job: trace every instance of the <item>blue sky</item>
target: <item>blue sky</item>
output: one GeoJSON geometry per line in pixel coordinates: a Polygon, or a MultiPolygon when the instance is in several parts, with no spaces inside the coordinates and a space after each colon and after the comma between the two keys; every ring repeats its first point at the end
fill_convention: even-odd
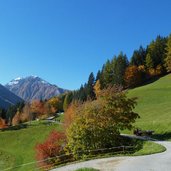
{"type": "Polygon", "coordinates": [[[4,84],[8,82],[12,79],[21,76],[37,75],[50,82],[64,88],[71,89],[78,89],[82,83],[86,82],[91,71],[95,73],[100,69],[107,59],[111,59],[115,55],[122,51],[130,58],[134,49],[137,49],[141,45],[145,46],[158,35],[166,36],[171,33],[171,15],[170,11],[171,5],[171,0],[83,0],[0,0],[0,70],[1,76],[0,83],[4,84]]]}

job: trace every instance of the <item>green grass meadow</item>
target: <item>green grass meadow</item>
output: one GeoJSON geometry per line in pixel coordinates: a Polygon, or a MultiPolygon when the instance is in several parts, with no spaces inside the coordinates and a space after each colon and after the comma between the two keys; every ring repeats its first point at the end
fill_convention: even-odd
{"type": "Polygon", "coordinates": [[[156,135],[156,138],[161,138],[167,140],[171,139],[171,74],[165,76],[150,84],[133,89],[128,92],[128,96],[131,97],[137,97],[138,99],[137,101],[138,103],[135,110],[140,116],[141,118],[136,120],[135,126],[146,130],[154,130],[156,135]]]}
{"type": "Polygon", "coordinates": [[[5,170],[5,169],[13,167],[13,168],[8,170],[17,171],[30,171],[37,170],[35,164],[31,164],[22,166],[19,165],[22,165],[26,163],[35,162],[35,145],[38,143],[43,141],[48,135],[52,130],[61,130],[60,126],[56,124],[52,125],[46,125],[42,123],[38,122],[39,123],[34,122],[30,127],[29,123],[28,126],[29,127],[18,130],[10,130],[8,131],[0,132],[0,170],[5,170]]]}

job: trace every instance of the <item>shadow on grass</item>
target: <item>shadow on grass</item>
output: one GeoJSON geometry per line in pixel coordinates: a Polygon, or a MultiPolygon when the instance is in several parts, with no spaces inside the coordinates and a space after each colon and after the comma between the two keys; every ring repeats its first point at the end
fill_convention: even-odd
{"type": "Polygon", "coordinates": [[[161,78],[169,74],[165,74],[158,76],[154,76],[153,78],[149,78],[145,80],[142,84],[138,85],[136,87],[130,88],[132,89],[136,88],[150,84],[155,82],[161,78]]]}
{"type": "Polygon", "coordinates": [[[167,132],[163,134],[156,134],[152,135],[152,138],[159,140],[171,140],[171,132],[167,132]]]}
{"type": "Polygon", "coordinates": [[[136,152],[137,151],[141,150],[143,147],[144,141],[143,140],[135,139],[127,137],[122,137],[122,142],[121,140],[122,144],[122,145],[127,146],[133,146],[133,148],[127,151],[129,154],[132,154],[136,152]]]}
{"type": "Polygon", "coordinates": [[[11,126],[6,128],[0,129],[2,131],[10,131],[24,129],[28,127],[28,125],[26,124],[19,124],[21,125],[11,126]]]}

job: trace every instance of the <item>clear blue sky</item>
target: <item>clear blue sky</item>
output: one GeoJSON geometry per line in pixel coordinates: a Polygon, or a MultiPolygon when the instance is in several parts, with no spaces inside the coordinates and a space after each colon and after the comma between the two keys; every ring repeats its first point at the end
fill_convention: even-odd
{"type": "Polygon", "coordinates": [[[64,88],[73,89],[79,88],[81,84],[87,81],[88,76],[92,70],[95,74],[99,68],[100,69],[107,59],[111,59],[115,55],[122,51],[130,58],[134,49],[136,49],[141,45],[145,46],[159,34],[163,36],[168,36],[171,32],[171,0],[0,0],[0,70],[1,76],[0,83],[4,84],[8,82],[12,79],[21,76],[37,75],[50,82],[64,88]]]}

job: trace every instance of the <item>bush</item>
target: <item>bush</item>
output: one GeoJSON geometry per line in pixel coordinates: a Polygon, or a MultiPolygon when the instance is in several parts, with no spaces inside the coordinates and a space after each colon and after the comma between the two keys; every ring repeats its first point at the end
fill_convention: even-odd
{"type": "Polygon", "coordinates": [[[36,145],[36,159],[38,162],[38,166],[44,168],[45,170],[50,168],[56,164],[58,164],[62,162],[64,158],[64,157],[60,156],[66,153],[64,153],[64,147],[66,142],[65,141],[65,137],[64,133],[59,132],[55,131],[52,131],[48,137],[45,141],[46,142],[41,143],[36,145]]]}

